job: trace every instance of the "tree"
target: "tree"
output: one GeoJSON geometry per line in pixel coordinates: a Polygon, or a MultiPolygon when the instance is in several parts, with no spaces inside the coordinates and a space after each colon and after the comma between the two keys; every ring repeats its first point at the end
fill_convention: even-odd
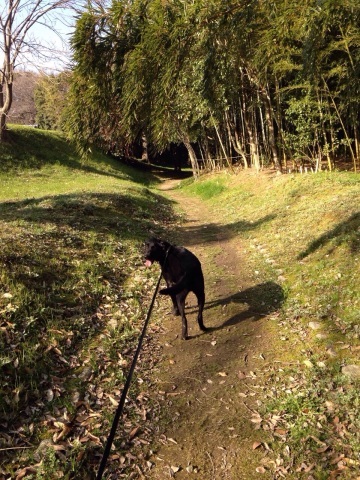
{"type": "Polygon", "coordinates": [[[63,112],[65,107],[71,74],[67,70],[56,75],[52,74],[48,75],[43,74],[39,79],[35,88],[34,94],[34,98],[36,109],[36,124],[43,129],[47,129],[60,130],[63,122],[63,112]]]}
{"type": "Polygon", "coordinates": [[[336,161],[350,155],[356,170],[360,153],[359,81],[360,61],[360,7],[352,0],[308,0],[298,3],[285,0],[250,0],[244,3],[233,0],[114,0],[110,9],[100,9],[89,0],[88,11],[79,18],[73,41],[75,67],[72,84],[72,100],[69,113],[70,133],[82,144],[113,145],[121,152],[121,146],[146,139],[151,147],[161,152],[171,144],[185,144],[194,173],[198,173],[200,163],[207,169],[232,167],[233,161],[257,168],[272,164],[281,172],[289,160],[309,161],[316,170],[321,169],[324,159],[330,169],[336,161]]]}
{"type": "Polygon", "coordinates": [[[54,31],[54,12],[76,7],[76,0],[5,0],[0,12],[0,50],[3,56],[0,68],[0,142],[5,139],[7,118],[11,109],[13,98],[13,89],[14,71],[22,54],[26,53],[30,53],[34,55],[41,53],[39,40],[35,37],[31,35],[36,25],[40,24],[54,31]]]}
{"type": "Polygon", "coordinates": [[[32,125],[36,123],[35,117],[36,113],[34,99],[34,92],[40,77],[37,72],[23,71],[15,71],[13,89],[13,99],[12,108],[8,118],[8,122],[19,124],[32,125]]]}

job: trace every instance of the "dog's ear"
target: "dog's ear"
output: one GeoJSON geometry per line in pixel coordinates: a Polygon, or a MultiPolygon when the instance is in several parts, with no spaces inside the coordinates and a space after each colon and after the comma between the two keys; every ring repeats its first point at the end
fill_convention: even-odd
{"type": "Polygon", "coordinates": [[[170,243],[162,239],[158,239],[157,241],[160,246],[164,251],[168,249],[170,247],[170,243]]]}

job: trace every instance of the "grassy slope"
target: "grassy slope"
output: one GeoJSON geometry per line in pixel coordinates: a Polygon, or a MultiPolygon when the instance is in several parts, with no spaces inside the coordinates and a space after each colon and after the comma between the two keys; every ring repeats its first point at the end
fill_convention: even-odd
{"type": "MultiPolygon", "coordinates": [[[[141,260],[141,243],[150,233],[158,233],[170,215],[171,205],[147,188],[156,183],[156,179],[94,152],[84,164],[74,149],[57,133],[17,127],[11,131],[12,142],[0,146],[0,364],[2,379],[0,389],[0,448],[7,448],[0,462],[0,478],[31,477],[30,465],[39,464],[36,478],[51,479],[59,469],[66,477],[83,478],[97,466],[102,449],[98,435],[106,435],[115,402],[112,397],[123,381],[123,370],[127,370],[129,347],[138,334],[139,322],[143,320],[148,297],[153,287],[153,277],[137,274],[141,260]],[[49,446],[52,438],[60,447],[60,459],[49,446]],[[100,413],[105,413],[105,424],[100,413]]],[[[140,414],[140,407],[129,409],[140,414]]],[[[128,420],[126,428],[131,429],[132,422],[128,420]]]]}
{"type": "Polygon", "coordinates": [[[198,194],[211,206],[218,217],[235,231],[246,247],[249,260],[261,281],[274,281],[280,283],[287,296],[279,317],[268,324],[275,334],[284,341],[283,360],[293,365],[279,367],[269,378],[264,393],[266,400],[259,414],[262,429],[273,432],[272,453],[266,468],[293,478],[357,478],[360,450],[359,381],[348,377],[341,372],[344,365],[359,364],[360,338],[359,312],[360,308],[359,284],[360,280],[359,258],[360,254],[360,176],[349,173],[274,176],[243,171],[239,176],[217,175],[186,187],[189,194],[198,194]]]}
{"type": "MultiPolygon", "coordinates": [[[[0,254],[0,364],[2,379],[0,390],[0,448],[26,446],[31,448],[6,451],[0,469],[3,478],[16,478],[15,472],[28,478],[50,479],[63,472],[63,478],[83,478],[98,465],[101,446],[114,408],[112,395],[120,390],[130,353],[129,346],[136,334],[154,284],[154,278],[139,268],[140,242],[151,232],[161,234],[173,215],[172,206],[151,189],[155,181],[94,152],[84,165],[71,146],[55,133],[15,128],[12,145],[0,145],[0,236],[2,247],[0,254]],[[40,463],[35,477],[28,466],[40,463]],[[53,438],[60,451],[48,448],[53,438]]],[[[284,358],[307,362],[308,370],[286,369],[269,379],[269,390],[262,415],[264,428],[277,420],[279,431],[272,447],[280,465],[317,464],[310,473],[319,479],[338,469],[344,479],[358,465],[359,441],[358,399],[355,384],[340,373],[342,364],[358,363],[359,328],[358,323],[359,299],[359,176],[343,173],[275,177],[242,172],[238,176],[214,175],[185,187],[189,194],[198,194],[213,207],[214,213],[227,221],[246,247],[249,260],[260,279],[279,282],[288,295],[277,327],[284,336],[284,358]],[[308,328],[311,321],[320,323],[320,331],[308,328]]],[[[124,428],[116,440],[117,451],[125,453],[112,461],[126,478],[128,466],[134,464],[122,439],[131,432],[137,420],[149,407],[141,395],[135,403],[130,400],[124,428]]]]}

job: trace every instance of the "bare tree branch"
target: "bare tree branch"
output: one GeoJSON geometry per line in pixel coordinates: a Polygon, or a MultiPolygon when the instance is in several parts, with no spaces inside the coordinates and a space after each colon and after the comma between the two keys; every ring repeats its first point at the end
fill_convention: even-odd
{"type": "Polygon", "coordinates": [[[81,10],[83,3],[79,0],[6,0],[0,8],[0,141],[4,138],[6,126],[6,120],[12,104],[12,86],[14,69],[19,65],[24,64],[31,68],[38,63],[38,68],[47,60],[64,64],[64,54],[52,39],[57,38],[65,50],[66,42],[60,26],[69,28],[71,22],[66,22],[66,16],[74,20],[75,14],[81,10]],[[47,39],[40,33],[48,28],[49,34],[47,39]]]}

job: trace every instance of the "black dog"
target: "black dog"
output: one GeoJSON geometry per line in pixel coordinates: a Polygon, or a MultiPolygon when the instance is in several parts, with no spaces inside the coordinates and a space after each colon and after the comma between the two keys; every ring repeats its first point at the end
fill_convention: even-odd
{"type": "Polygon", "coordinates": [[[182,339],[188,339],[188,333],[187,320],[185,314],[185,300],[189,292],[193,292],[196,296],[198,301],[198,315],[197,320],[200,328],[203,332],[207,330],[203,323],[203,310],[205,301],[204,280],[201,264],[197,257],[186,248],[174,245],[160,239],[152,238],[145,243],[145,266],[151,266],[154,261],[158,261],[162,269],[162,274],[167,284],[167,288],[160,290],[160,294],[169,295],[172,300],[174,308],[174,314],[182,316],[182,339]]]}

